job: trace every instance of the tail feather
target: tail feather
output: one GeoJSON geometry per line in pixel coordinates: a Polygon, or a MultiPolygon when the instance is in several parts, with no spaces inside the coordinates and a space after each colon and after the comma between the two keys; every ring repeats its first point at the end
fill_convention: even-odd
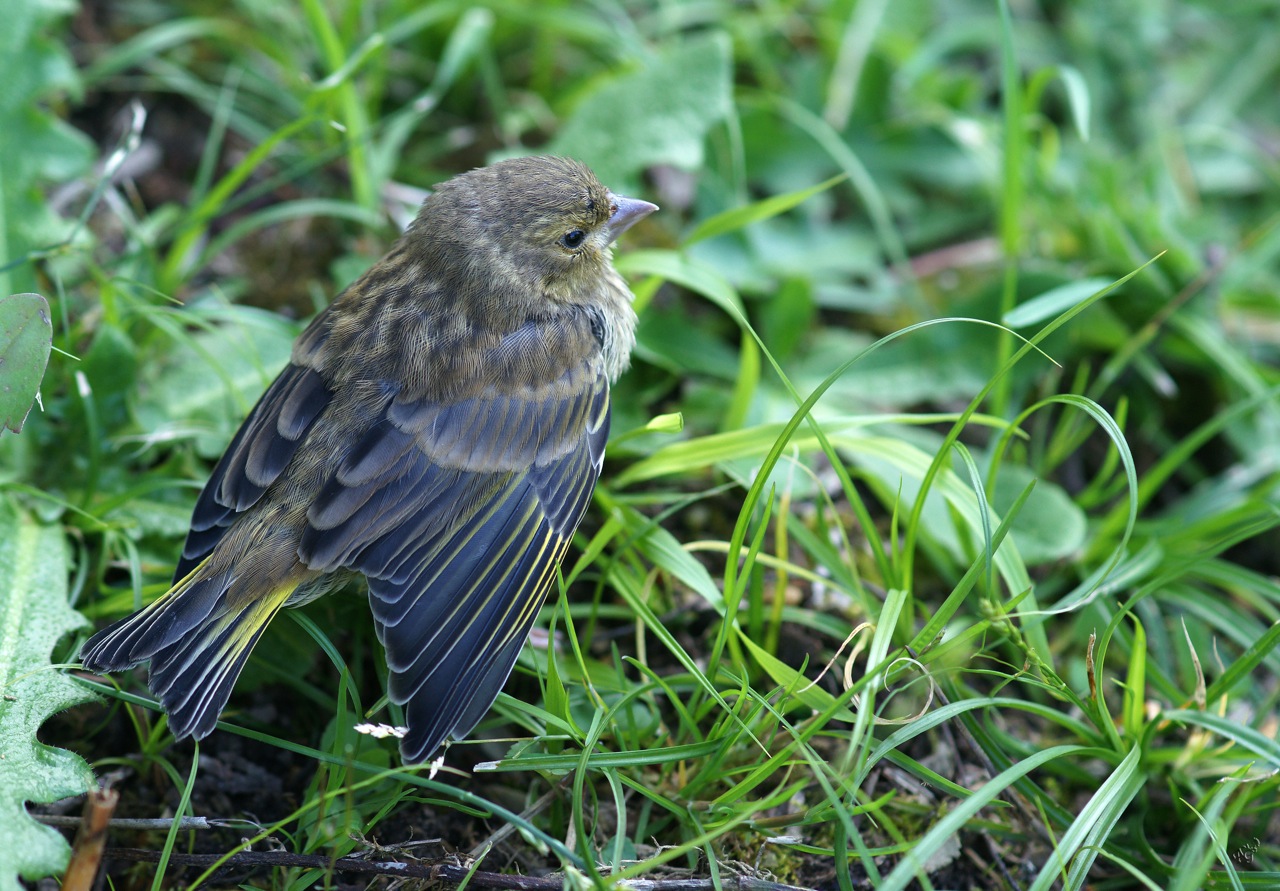
{"type": "Polygon", "coordinates": [[[149,684],[169,715],[169,725],[176,738],[192,737],[201,739],[211,733],[253,648],[264,631],[268,622],[288,596],[287,590],[265,620],[255,627],[242,623],[227,627],[214,642],[203,638],[191,644],[185,641],[152,656],[149,684]]]}
{"type": "Polygon", "coordinates": [[[114,623],[91,637],[82,648],[81,660],[86,669],[108,672],[125,670],[145,661],[158,651],[173,644],[205,620],[223,598],[230,582],[229,573],[205,574],[209,560],[205,560],[154,602],[139,612],[114,623]]]}
{"type": "Polygon", "coordinates": [[[90,638],[80,654],[83,667],[95,671],[119,671],[149,660],[151,664],[148,684],[170,717],[170,728],[177,738],[202,738],[211,732],[250,653],[269,622],[289,598],[297,584],[296,580],[259,594],[246,605],[241,591],[228,598],[235,580],[231,570],[206,575],[207,559],[158,600],[138,613],[112,625],[90,638]]]}

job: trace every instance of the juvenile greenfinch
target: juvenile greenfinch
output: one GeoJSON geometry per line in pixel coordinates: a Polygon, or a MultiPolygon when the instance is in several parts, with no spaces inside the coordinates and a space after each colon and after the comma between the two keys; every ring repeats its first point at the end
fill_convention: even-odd
{"type": "Polygon", "coordinates": [[[611,263],[611,244],[655,205],[611,194],[585,165],[559,157],[511,159],[463,174],[438,186],[388,254],[333,301],[297,339],[289,364],[265,392],[232,440],[199,498],[172,588],[154,603],[90,637],[80,657],[89,671],[119,671],[149,660],[149,685],[167,712],[174,736],[202,738],[211,732],[251,651],[277,610],[322,596],[356,574],[366,578],[376,631],[386,650],[390,700],[404,706],[408,727],[400,748],[406,763],[430,758],[447,738],[460,739],[484,716],[509,675],[599,479],[610,420],[609,384],[627,368],[634,339],[633,297],[611,263]]]}

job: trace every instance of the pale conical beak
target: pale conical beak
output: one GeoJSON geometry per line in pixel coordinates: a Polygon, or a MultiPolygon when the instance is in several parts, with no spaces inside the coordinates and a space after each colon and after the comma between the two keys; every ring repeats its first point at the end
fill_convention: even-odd
{"type": "Polygon", "coordinates": [[[656,205],[646,201],[618,196],[609,193],[613,211],[607,225],[610,244],[614,241],[639,220],[659,209],[656,205]]]}

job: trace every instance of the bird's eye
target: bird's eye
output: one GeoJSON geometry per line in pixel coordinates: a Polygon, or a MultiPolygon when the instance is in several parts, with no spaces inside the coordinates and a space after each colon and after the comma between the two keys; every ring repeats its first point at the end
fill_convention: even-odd
{"type": "Polygon", "coordinates": [[[574,229],[562,236],[560,242],[563,246],[571,250],[574,250],[580,247],[586,239],[586,233],[580,229],[574,229]]]}

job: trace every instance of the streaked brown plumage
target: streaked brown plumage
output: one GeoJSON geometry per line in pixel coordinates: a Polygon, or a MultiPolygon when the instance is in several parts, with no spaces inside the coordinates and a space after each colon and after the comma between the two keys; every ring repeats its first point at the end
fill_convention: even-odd
{"type": "Polygon", "coordinates": [[[440,185],[390,252],[313,321],[295,344],[290,364],[271,385],[235,436],[198,500],[173,589],[152,605],[93,636],[81,654],[86,669],[113,671],[151,660],[150,685],[168,712],[174,735],[200,738],[211,732],[251,649],[276,611],[321,596],[355,572],[367,577],[376,629],[387,651],[390,699],[405,706],[409,729],[400,749],[409,763],[429,757],[447,737],[461,738],[482,718],[509,674],[599,476],[609,424],[609,383],[627,367],[635,333],[630,291],[611,265],[611,241],[655,206],[610,194],[582,164],[559,158],[525,158],[472,171],[440,185]]]}

